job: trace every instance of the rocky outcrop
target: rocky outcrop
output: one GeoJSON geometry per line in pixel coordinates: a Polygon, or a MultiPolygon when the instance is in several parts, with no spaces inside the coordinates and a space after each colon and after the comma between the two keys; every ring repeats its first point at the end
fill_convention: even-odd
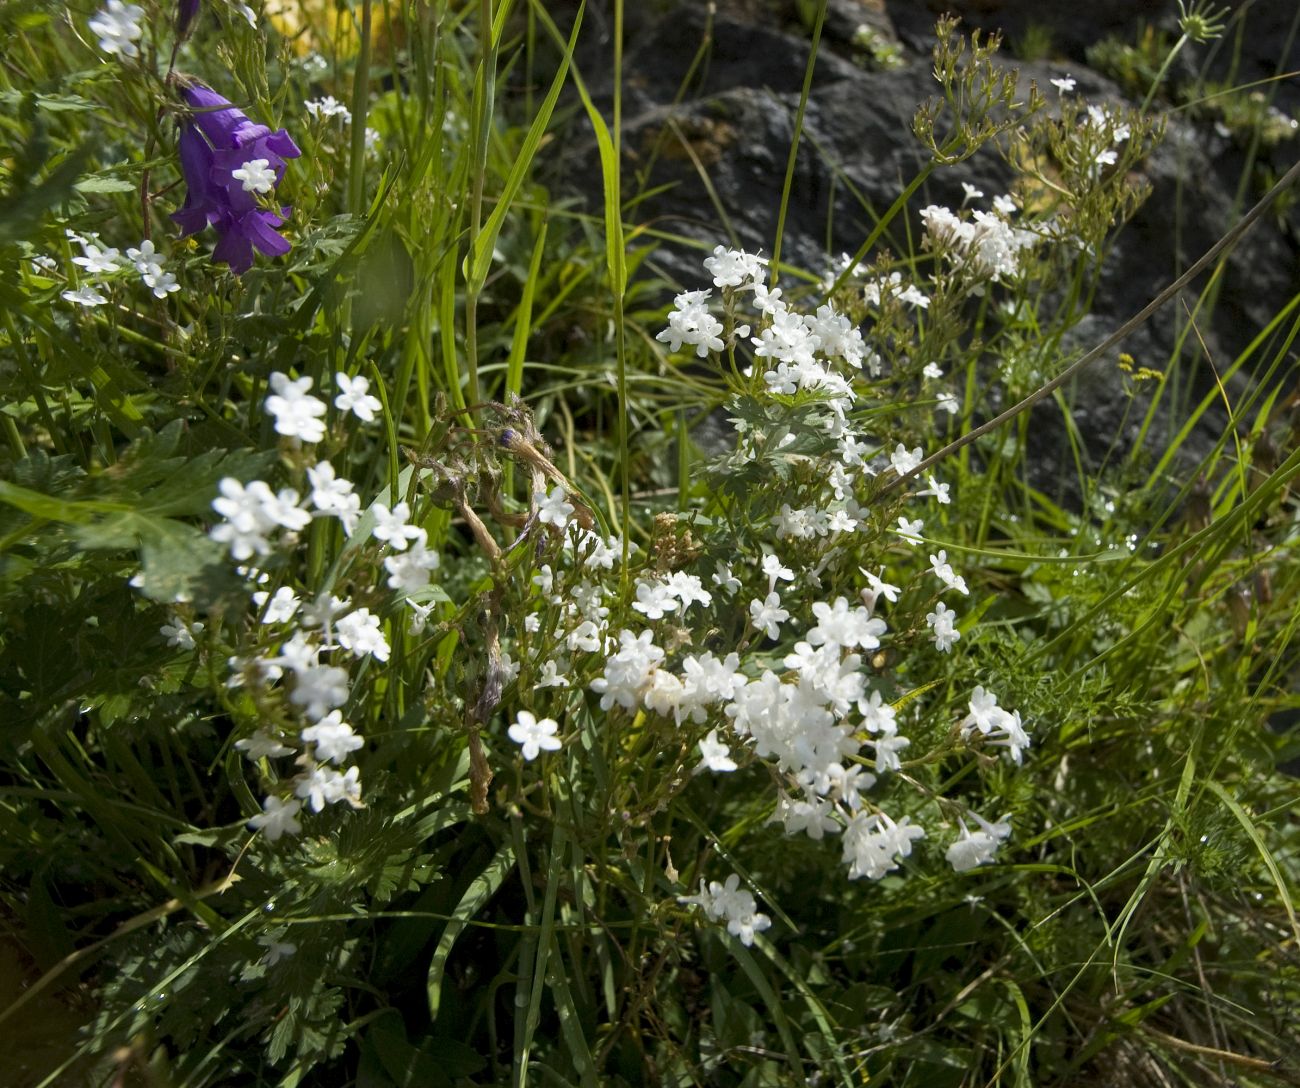
{"type": "MultiPolygon", "coordinates": [[[[810,44],[799,4],[750,1],[708,5],[693,2],[640,5],[628,24],[624,73],[624,195],[666,187],[635,206],[636,220],[707,244],[725,241],[771,253],[785,167],[810,44]]],[[[1034,32],[1060,60],[1007,62],[1052,95],[1049,79],[1070,74],[1090,101],[1120,100],[1120,87],[1086,66],[1086,49],[1107,32],[1135,41],[1145,6],[1122,0],[1097,0],[1087,5],[1044,4],[1039,0],[831,0],[809,100],[781,257],[816,271],[842,250],[853,251],[925,159],[910,129],[913,112],[936,91],[929,58],[935,13],[953,9],[976,27],[1004,29],[1010,42],[1034,32]],[[899,45],[898,66],[884,71],[864,66],[852,38],[863,23],[883,42],[899,45]]],[[[1212,244],[1256,196],[1259,177],[1282,172],[1300,151],[1300,138],[1260,151],[1252,166],[1240,135],[1209,119],[1174,115],[1164,143],[1144,168],[1152,195],[1110,252],[1089,319],[1075,330],[1072,346],[1087,348],[1107,335],[1212,244]]],[[[1221,282],[1214,311],[1198,320],[1198,333],[1220,371],[1299,289],[1297,216],[1288,218],[1270,217],[1232,257],[1221,282]]],[[[1261,0],[1249,9],[1237,60],[1239,81],[1300,67],[1300,50],[1282,54],[1297,18],[1292,0],[1261,0]]],[[[1141,421],[1109,377],[1081,381],[1074,404],[1076,420],[1099,460],[1117,438],[1121,445],[1141,421]]],[[[963,181],[991,195],[1005,191],[1011,174],[995,155],[983,154],[933,176],[915,203],[960,204],[963,181]]],[[[1183,309],[1173,304],[1125,345],[1140,363],[1162,369],[1177,357],[1183,309]]],[[[1057,426],[1038,429],[1041,483],[1068,495],[1058,417],[1057,426]]],[[[699,251],[665,244],[654,259],[666,277],[694,287],[699,279],[699,251]]],[[[1185,339],[1181,365],[1192,388],[1213,387],[1195,336],[1185,339]]],[[[592,150],[573,144],[571,177],[599,200],[589,165],[592,150]]],[[[608,45],[589,41],[585,72],[601,72],[608,45]]],[[[1275,87],[1278,102],[1300,109],[1300,83],[1275,87]]]]}

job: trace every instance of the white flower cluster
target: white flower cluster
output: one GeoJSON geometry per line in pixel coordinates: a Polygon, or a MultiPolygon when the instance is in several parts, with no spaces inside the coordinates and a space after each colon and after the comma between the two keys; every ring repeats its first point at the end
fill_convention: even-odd
{"type": "Polygon", "coordinates": [[[351,111],[330,94],[320,99],[308,100],[304,102],[304,107],[313,118],[326,120],[337,117],[342,119],[342,124],[350,124],[352,119],[351,111]]]}
{"type": "Polygon", "coordinates": [[[118,0],[107,0],[106,6],[88,21],[88,27],[98,38],[98,46],[104,53],[129,58],[137,57],[139,53],[136,43],[142,36],[141,20],[145,12],[140,6],[118,0]]]}
{"type": "MultiPolygon", "coordinates": [[[[924,227],[924,243],[926,247],[941,253],[952,266],[969,271],[978,278],[1001,282],[1014,279],[1020,271],[1022,255],[1037,243],[1038,237],[1033,232],[1013,227],[1003,211],[987,212],[975,210],[969,219],[942,206],[929,205],[920,212],[924,227]]],[[[995,202],[995,207],[1005,208],[1007,204],[995,202]]]]}
{"type": "MultiPolygon", "coordinates": [[[[65,301],[88,308],[105,305],[109,299],[93,286],[102,283],[124,271],[120,249],[100,245],[98,234],[82,235],[68,230],[68,237],[82,248],[82,255],[72,258],[72,263],[82,269],[81,274],[85,280],[78,288],[66,290],[60,295],[65,301]]],[[[127,248],[126,257],[156,298],[163,299],[180,289],[175,276],[164,268],[165,259],[155,248],[151,241],[146,239],[137,247],[127,248]]],[[[34,262],[41,272],[56,271],[58,263],[49,258],[37,258],[34,262]]]]}
{"type": "MultiPolygon", "coordinates": [[[[315,600],[301,600],[291,586],[282,585],[274,590],[259,588],[251,593],[260,624],[286,629],[275,653],[244,659],[232,658],[230,687],[270,687],[289,677],[287,702],[306,721],[295,741],[263,727],[234,745],[250,760],[274,759],[296,753],[300,772],[290,780],[292,797],[272,793],[248,825],[272,840],[302,831],[299,817],[304,805],[314,813],[338,801],[360,806],[359,768],[335,769],[364,745],[364,739],[342,716],[351,693],[348,661],[387,662],[392,654],[380,614],[328,593],[315,600]]],[[[323,461],[307,469],[312,510],[301,504],[297,491],[287,488],[275,493],[263,480],[245,485],[232,478],[222,479],[213,507],[223,518],[209,534],[229,547],[236,560],[267,556],[272,550],[271,534],[280,526],[296,533],[316,517],[337,516],[351,535],[360,519],[360,502],[352,482],[337,476],[331,464],[323,461]]],[[[384,560],[390,587],[404,594],[423,588],[438,565],[437,553],[429,549],[425,529],[411,524],[408,504],[387,505],[375,502],[370,537],[391,552],[384,560]]],[[[202,623],[185,626],[177,619],[162,631],[176,644],[191,650],[202,623]]],[[[364,397],[366,389],[340,380],[341,398],[364,397]]],[[[257,586],[266,585],[270,575],[243,566],[239,570],[257,586]]],[[[559,746],[543,733],[527,738],[526,748],[559,746]]],[[[285,417],[317,419],[316,412],[302,413],[291,401],[285,417]]],[[[424,619],[431,610],[406,597],[405,603],[424,619]]],[[[295,387],[286,381],[275,383],[282,392],[295,387]]]]}
{"type": "Polygon", "coordinates": [[[1007,754],[1017,764],[1021,764],[1024,751],[1030,747],[1031,741],[1024,728],[1019,711],[1009,712],[999,707],[996,696],[977,685],[969,701],[969,713],[960,724],[963,737],[969,739],[976,731],[994,744],[1007,748],[1007,754]]]}
{"type": "Polygon", "coordinates": [[[771,927],[771,918],[757,911],[757,904],[752,892],[739,887],[739,875],[732,873],[723,884],[713,880],[707,886],[701,879],[699,895],[678,897],[679,903],[701,907],[711,921],[726,921],[728,932],[735,936],[747,947],[752,945],[755,935],[771,927]]]}

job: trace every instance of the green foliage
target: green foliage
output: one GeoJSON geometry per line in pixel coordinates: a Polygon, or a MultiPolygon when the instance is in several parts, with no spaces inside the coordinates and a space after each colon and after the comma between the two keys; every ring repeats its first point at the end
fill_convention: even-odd
{"type": "MultiPolygon", "coordinates": [[[[649,234],[621,178],[620,135],[578,71],[601,35],[539,3],[339,8],[301,3],[254,29],[233,9],[210,10],[174,58],[261,120],[283,122],[303,150],[282,181],[293,251],[236,277],[210,260],[208,233],[180,242],[167,215],[181,205],[168,20],[151,18],[138,58],[104,59],[81,13],[37,1],[0,8],[0,27],[23,42],[0,70],[0,375],[0,920],[0,1037],[21,1040],[15,1084],[697,1085],[1272,1084],[1294,1079],[1299,839],[1293,822],[1297,645],[1295,398],[1282,391],[1299,327],[1294,300],[1223,373],[1260,376],[1189,405],[1165,449],[1142,450],[1178,359],[1116,366],[1141,438],[1074,480],[1079,502],[1059,504],[1032,469],[1027,415],[938,462],[935,481],[890,467],[890,452],[934,451],[1059,373],[1114,235],[1147,195],[1137,178],[1163,127],[1144,112],[1048,105],[996,62],[996,44],[939,24],[939,98],[920,106],[914,129],[927,159],[851,260],[830,271],[780,269],[791,313],[828,303],[869,336],[860,366],[829,368],[823,386],[785,379],[750,339],[773,331],[751,285],[714,285],[719,349],[668,351],[649,234]],[[795,691],[816,607],[866,594],[888,631],[839,663],[890,709],[910,742],[892,769],[859,708],[842,759],[876,783],[856,800],[804,786],[711,703],[673,703],[673,682],[708,655],[795,691]],[[977,155],[1001,158],[1024,248],[1000,266],[915,218],[914,196],[935,171],[977,155]],[[348,679],[339,709],[365,743],[347,758],[365,792],[314,812],[303,777],[332,767],[303,731],[305,683],[291,661],[293,632],[319,642],[348,679]],[[224,482],[268,481],[284,506],[318,516],[265,529],[268,548],[236,561],[212,505],[224,482]],[[267,395],[293,373],[330,401],[360,376],[379,401],[369,421],[323,404],[324,436],[310,443],[285,433],[267,395]],[[544,187],[552,146],[585,124],[595,129],[605,207],[590,217],[544,187]],[[92,230],[114,247],[153,237],[183,289],[159,299],[130,267],[98,277],[82,264],[92,230]],[[884,814],[927,831],[871,879],[848,878],[849,825],[884,814]],[[373,535],[400,501],[441,561],[429,584],[393,592],[395,549],[373,535]],[[653,633],[663,686],[604,701],[620,631],[653,633]],[[977,685],[1022,712],[1033,746],[1015,751],[962,723],[977,685]],[[729,875],[771,927],[735,928],[691,900],[729,875]],[[793,799],[835,796],[837,830],[817,839],[779,827],[793,799]],[[950,850],[982,819],[1010,822],[1010,838],[978,865],[950,865],[950,850]],[[331,595],[373,618],[384,653],[347,652],[331,595]],[[323,461],[355,489],[354,525],[310,500],[323,461]],[[650,615],[654,588],[693,574],[712,599],[650,615]],[[527,714],[554,725],[561,747],[528,757],[511,730],[527,714]],[[959,641],[941,651],[927,616],[942,596],[959,607],[959,641]],[[942,590],[924,555],[941,548],[970,581],[968,596],[942,590]],[[298,832],[258,828],[270,799],[302,805],[298,832]],[[751,607],[776,591],[793,618],[771,639],[751,607]],[[1220,405],[1227,423],[1204,457],[1183,448],[1220,405]],[[302,111],[326,93],[352,105],[352,124],[302,111]],[[271,615],[281,590],[326,618],[271,615]],[[739,767],[716,774],[704,765],[718,735],[739,767]],[[570,506],[565,532],[541,520],[556,495],[570,506]],[[835,507],[855,528],[801,530],[835,507]],[[84,284],[110,296],[92,308],[63,297],[84,284]],[[702,425],[726,417],[727,439],[705,450],[702,425]],[[900,581],[896,600],[873,591],[867,574],[900,581]],[[259,735],[302,755],[247,751],[259,735]],[[925,516],[916,548],[897,520],[925,516]],[[901,292],[924,285],[924,312],[901,292]]],[[[1098,55],[1136,96],[1153,94],[1178,46],[1156,38],[1098,55]]],[[[1267,123],[1226,93],[1213,98],[1225,124],[1267,123]]]]}

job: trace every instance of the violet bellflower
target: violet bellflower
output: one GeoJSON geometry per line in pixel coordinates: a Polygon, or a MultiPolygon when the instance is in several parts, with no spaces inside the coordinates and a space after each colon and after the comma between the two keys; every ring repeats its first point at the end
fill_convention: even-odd
{"type": "Polygon", "coordinates": [[[277,211],[260,204],[257,195],[271,191],[274,186],[249,182],[250,169],[253,177],[271,173],[277,186],[285,171],[285,161],[302,153],[284,128],[273,132],[266,126],[254,123],[228,100],[202,84],[191,80],[183,85],[182,96],[192,112],[183,120],[178,144],[182,171],[188,190],[184,206],[171,216],[181,227],[183,236],[195,234],[211,224],[220,236],[212,257],[215,261],[227,263],[236,275],[247,271],[254,262],[254,248],[269,256],[284,256],[292,247],[275,229],[283,224],[291,209],[283,206],[277,211]]]}

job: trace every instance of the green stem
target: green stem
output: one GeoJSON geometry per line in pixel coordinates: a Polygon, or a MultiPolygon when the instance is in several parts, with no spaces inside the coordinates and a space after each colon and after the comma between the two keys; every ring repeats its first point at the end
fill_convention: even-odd
{"type": "Polygon", "coordinates": [[[354,79],[352,111],[351,156],[349,176],[349,209],[354,216],[361,216],[365,209],[365,184],[366,124],[369,100],[369,72],[371,52],[372,22],[372,0],[362,0],[362,18],[360,47],[354,79]]]}
{"type": "Polygon", "coordinates": [[[771,280],[773,287],[777,284],[779,276],[779,264],[786,218],[799,145],[819,47],[820,39],[828,7],[828,0],[821,0],[814,26],[809,56],[794,124],[794,131],[788,156],[771,263],[771,280]]]}
{"type": "Polygon", "coordinates": [[[1162,82],[1173,62],[1188,40],[1187,35],[1183,34],[1175,44],[1165,59],[1140,106],[1140,111],[1144,116],[1148,111],[1157,89],[1162,82]]]}

